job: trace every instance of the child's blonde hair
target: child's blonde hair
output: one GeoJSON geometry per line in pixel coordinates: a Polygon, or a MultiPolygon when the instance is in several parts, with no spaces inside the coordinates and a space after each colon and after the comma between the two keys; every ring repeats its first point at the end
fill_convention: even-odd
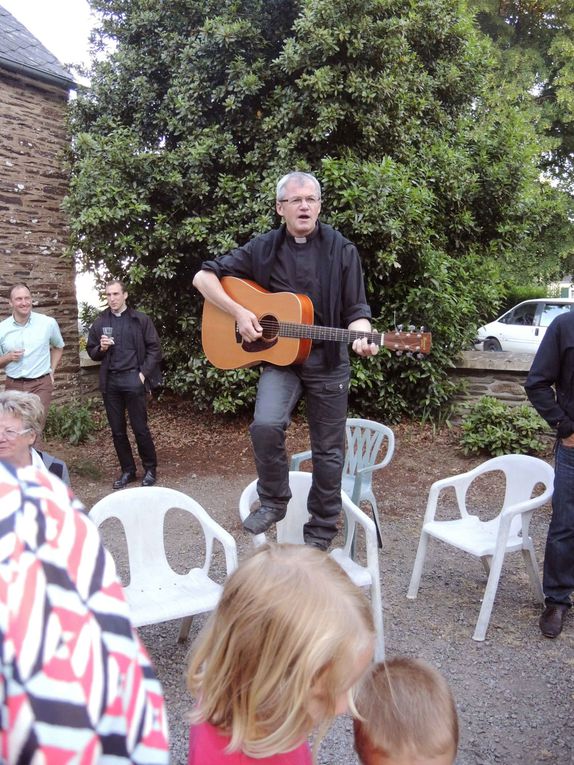
{"type": "Polygon", "coordinates": [[[226,582],[220,602],[194,647],[188,673],[188,686],[199,701],[192,717],[195,722],[207,721],[230,736],[229,752],[240,750],[251,757],[261,757],[289,751],[300,745],[317,723],[309,711],[311,698],[320,699],[323,722],[333,716],[337,700],[349,687],[351,669],[358,653],[368,650],[373,642],[374,630],[368,602],[361,591],[328,555],[312,547],[282,544],[263,546],[234,572],[226,582]]]}
{"type": "Polygon", "coordinates": [[[453,695],[444,677],[426,662],[408,657],[395,657],[375,666],[366,674],[357,693],[356,704],[359,718],[354,720],[355,747],[360,760],[365,764],[376,761],[376,755],[389,758],[422,757],[432,758],[452,753],[453,762],[458,748],[458,719],[453,695]]]}

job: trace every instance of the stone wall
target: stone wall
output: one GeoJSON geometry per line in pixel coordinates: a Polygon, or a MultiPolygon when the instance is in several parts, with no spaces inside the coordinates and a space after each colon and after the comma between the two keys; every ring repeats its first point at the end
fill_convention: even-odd
{"type": "Polygon", "coordinates": [[[69,400],[79,395],[78,309],[75,288],[75,271],[73,262],[64,255],[68,234],[65,217],[61,208],[68,182],[64,167],[64,151],[69,142],[66,126],[68,94],[66,90],[46,84],[0,69],[0,315],[3,319],[10,313],[7,301],[11,284],[22,281],[28,285],[32,294],[35,311],[52,315],[57,319],[66,344],[64,354],[56,376],[55,401],[69,400]]]}
{"type": "Polygon", "coordinates": [[[523,386],[534,357],[532,354],[503,352],[464,351],[461,355],[451,374],[464,383],[464,389],[457,397],[457,401],[460,405],[471,404],[486,394],[502,400],[511,405],[520,405],[528,402],[523,386]]]}

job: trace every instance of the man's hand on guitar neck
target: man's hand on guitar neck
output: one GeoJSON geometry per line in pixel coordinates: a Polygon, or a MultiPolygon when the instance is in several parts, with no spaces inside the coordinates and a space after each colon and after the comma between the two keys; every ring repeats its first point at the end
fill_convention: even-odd
{"type": "MultiPolygon", "coordinates": [[[[377,355],[379,348],[378,344],[373,343],[369,343],[367,337],[363,337],[355,340],[352,344],[353,351],[362,357],[367,357],[377,355]]],[[[367,319],[359,319],[350,323],[348,327],[349,330],[358,331],[364,331],[367,333],[372,331],[372,327],[367,319]]]]}

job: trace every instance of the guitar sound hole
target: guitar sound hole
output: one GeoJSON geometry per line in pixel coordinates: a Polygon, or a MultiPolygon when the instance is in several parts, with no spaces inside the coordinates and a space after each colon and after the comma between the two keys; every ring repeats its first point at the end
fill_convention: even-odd
{"type": "Polygon", "coordinates": [[[275,316],[269,315],[265,315],[259,319],[261,326],[263,330],[263,338],[268,341],[276,339],[278,335],[279,331],[279,323],[275,316]]]}
{"type": "Polygon", "coordinates": [[[259,321],[263,331],[263,336],[259,339],[250,343],[243,342],[242,346],[244,351],[248,353],[259,353],[269,349],[278,342],[279,328],[279,322],[274,316],[268,315],[260,318],[259,321]]]}

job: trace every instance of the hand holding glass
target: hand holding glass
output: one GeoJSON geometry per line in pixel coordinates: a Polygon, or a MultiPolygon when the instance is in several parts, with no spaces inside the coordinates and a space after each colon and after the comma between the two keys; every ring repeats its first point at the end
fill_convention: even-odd
{"type": "Polygon", "coordinates": [[[24,335],[23,331],[18,331],[13,339],[14,346],[11,352],[16,355],[15,361],[19,361],[23,357],[25,352],[24,343],[24,335]]]}
{"type": "Polygon", "coordinates": [[[102,334],[109,339],[109,344],[114,344],[113,333],[113,327],[109,326],[104,326],[102,329],[102,334]]]}

